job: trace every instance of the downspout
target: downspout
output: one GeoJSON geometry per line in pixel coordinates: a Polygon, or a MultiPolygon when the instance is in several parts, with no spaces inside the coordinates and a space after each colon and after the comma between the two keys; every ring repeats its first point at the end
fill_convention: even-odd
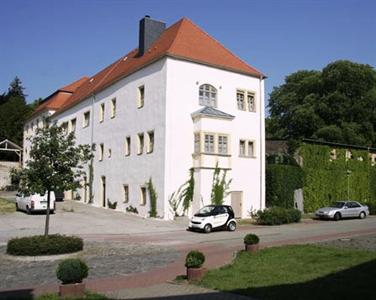
{"type": "Polygon", "coordinates": [[[263,111],[262,102],[263,97],[262,92],[262,81],[263,77],[264,76],[260,75],[259,85],[260,95],[259,103],[260,119],[260,143],[259,141],[260,147],[260,209],[263,209],[263,192],[264,188],[263,183],[263,172],[264,166],[263,162],[265,158],[264,159],[263,148],[263,140],[264,136],[263,131],[264,123],[262,111],[263,111]]]}
{"type": "Polygon", "coordinates": [[[91,110],[90,121],[91,130],[90,135],[90,146],[92,157],[90,162],[89,171],[89,199],[88,203],[92,205],[94,197],[93,192],[93,182],[94,174],[93,176],[94,170],[93,172],[94,152],[94,148],[93,143],[94,139],[93,134],[94,136],[94,109],[95,97],[95,93],[93,93],[92,96],[91,110]]]}

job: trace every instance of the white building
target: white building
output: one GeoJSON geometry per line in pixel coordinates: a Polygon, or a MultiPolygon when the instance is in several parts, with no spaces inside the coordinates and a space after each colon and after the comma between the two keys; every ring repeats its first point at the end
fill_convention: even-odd
{"type": "MultiPolygon", "coordinates": [[[[226,203],[231,204],[239,217],[247,217],[250,210],[263,208],[265,203],[264,130],[264,75],[241,60],[185,17],[167,29],[164,23],[146,17],[140,21],[140,40],[138,49],[133,50],[90,78],[83,78],[66,87],[59,90],[45,100],[25,126],[25,137],[32,135],[33,129],[44,114],[52,115],[52,119],[66,127],[68,131],[74,131],[79,144],[95,144],[95,157],[93,161],[93,205],[107,207],[109,202],[117,202],[117,210],[124,211],[131,206],[137,209],[141,216],[147,216],[150,209],[150,202],[145,183],[152,178],[158,197],[157,204],[158,216],[169,219],[173,216],[168,199],[189,178],[189,168],[194,168],[195,189],[191,212],[210,202],[213,172],[216,165],[227,172],[227,178],[232,180],[226,203]]],[[[83,202],[90,202],[87,187],[77,192],[83,202]]],[[[25,140],[24,155],[27,161],[30,144],[25,140]]]]}

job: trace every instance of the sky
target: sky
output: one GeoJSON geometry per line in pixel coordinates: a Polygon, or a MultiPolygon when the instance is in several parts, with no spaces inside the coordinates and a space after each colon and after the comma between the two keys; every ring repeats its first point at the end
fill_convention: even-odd
{"type": "Polygon", "coordinates": [[[5,92],[15,76],[20,77],[26,90],[27,101],[30,102],[40,97],[45,98],[59,88],[85,75],[90,77],[138,45],[138,22],[143,16],[148,15],[155,19],[164,21],[170,26],[184,16],[187,17],[245,61],[268,76],[266,83],[266,96],[272,91],[273,87],[281,85],[288,74],[303,69],[321,69],[329,63],[341,59],[345,59],[376,66],[376,0],[334,0],[265,0],[261,1],[245,0],[199,0],[63,0],[1,0],[0,5],[0,93],[5,92]]]}

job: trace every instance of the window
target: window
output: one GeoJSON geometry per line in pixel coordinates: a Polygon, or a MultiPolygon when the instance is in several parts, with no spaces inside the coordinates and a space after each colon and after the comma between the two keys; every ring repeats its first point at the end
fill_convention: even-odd
{"type": "Polygon", "coordinates": [[[143,133],[139,133],[138,136],[138,149],[137,154],[140,155],[143,153],[144,143],[144,135],[143,133]]]}
{"type": "Polygon", "coordinates": [[[76,128],[76,118],[75,118],[71,120],[70,123],[70,132],[75,132],[76,128]]]}
{"type": "Polygon", "coordinates": [[[208,153],[212,153],[216,152],[214,150],[214,135],[210,134],[205,134],[205,152],[208,153]]]}
{"type": "Polygon", "coordinates": [[[147,134],[148,140],[148,144],[147,153],[152,153],[154,148],[154,131],[149,131],[147,134]]]}
{"type": "Polygon", "coordinates": [[[111,118],[114,118],[116,115],[116,98],[113,98],[111,101],[111,118]]]}
{"type": "Polygon", "coordinates": [[[199,104],[203,106],[205,106],[216,107],[217,105],[217,91],[215,87],[211,85],[207,84],[204,84],[199,87],[199,104]]]}
{"type": "Polygon", "coordinates": [[[239,110],[245,110],[244,96],[244,92],[241,91],[237,91],[237,106],[239,110]]]}
{"type": "Polygon", "coordinates": [[[248,92],[247,95],[247,99],[248,111],[253,112],[257,111],[256,110],[255,103],[255,94],[250,92],[248,92]]]}
{"type": "Polygon", "coordinates": [[[248,149],[247,156],[252,157],[254,157],[254,142],[252,141],[248,141],[248,149]]]}
{"type": "Polygon", "coordinates": [[[104,143],[100,144],[99,151],[99,161],[102,161],[103,159],[104,148],[104,144],[102,144],[104,143]]]}
{"type": "Polygon", "coordinates": [[[129,201],[129,186],[127,185],[123,185],[123,198],[124,196],[123,201],[124,203],[128,203],[129,201]]]}
{"type": "Polygon", "coordinates": [[[125,155],[128,156],[130,155],[131,151],[131,140],[130,136],[127,136],[125,140],[125,155]]]}
{"type": "Polygon", "coordinates": [[[194,153],[200,153],[201,151],[201,142],[200,133],[195,133],[194,136],[194,153]]]}
{"type": "Polygon", "coordinates": [[[146,201],[147,193],[146,187],[141,187],[141,193],[140,204],[142,205],[146,205],[146,201]]]}
{"type": "Polygon", "coordinates": [[[255,97],[255,93],[251,91],[249,91],[237,90],[237,106],[239,110],[247,111],[248,110],[250,112],[255,112],[256,110],[255,97]],[[245,102],[245,98],[246,100],[248,102],[245,102]]]}
{"type": "Polygon", "coordinates": [[[219,135],[218,138],[218,153],[221,154],[227,154],[228,152],[228,143],[227,136],[221,135],[219,135]]]}
{"type": "Polygon", "coordinates": [[[88,127],[90,122],[90,111],[88,111],[84,113],[83,126],[84,127],[88,127]]]}
{"type": "Polygon", "coordinates": [[[67,134],[68,132],[68,122],[63,122],[62,125],[61,124],[63,134],[67,134]]]}
{"type": "Polygon", "coordinates": [[[246,144],[244,140],[240,140],[239,147],[239,155],[241,156],[245,156],[246,154],[246,144]]]}
{"type": "Polygon", "coordinates": [[[108,152],[108,158],[111,158],[112,154],[112,151],[109,147],[108,152]]]}
{"type": "Polygon", "coordinates": [[[144,86],[140,86],[138,89],[138,99],[137,108],[142,108],[144,106],[145,94],[145,90],[144,86]]]}
{"type": "Polygon", "coordinates": [[[104,121],[105,105],[106,104],[102,103],[100,105],[99,118],[99,122],[103,122],[104,121]]]}

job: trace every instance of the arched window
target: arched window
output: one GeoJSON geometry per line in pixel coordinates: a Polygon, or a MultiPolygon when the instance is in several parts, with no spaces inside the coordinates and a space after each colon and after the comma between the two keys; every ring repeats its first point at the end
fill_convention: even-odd
{"type": "Polygon", "coordinates": [[[215,87],[211,85],[207,84],[204,84],[199,87],[199,104],[205,106],[216,107],[217,105],[217,91],[215,87]]]}

